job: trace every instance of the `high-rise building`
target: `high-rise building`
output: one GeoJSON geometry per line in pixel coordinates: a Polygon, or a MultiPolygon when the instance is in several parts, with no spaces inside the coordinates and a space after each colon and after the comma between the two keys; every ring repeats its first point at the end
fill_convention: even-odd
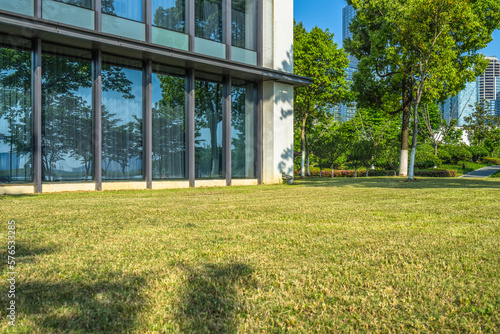
{"type": "Polygon", "coordinates": [[[310,84],[310,80],[293,74],[293,6],[291,0],[202,0],[180,1],[130,0],[13,0],[0,2],[0,193],[32,193],[66,191],[91,191],[129,189],[163,189],[168,188],[273,183],[282,182],[282,173],[293,175],[293,86],[310,84]]]}
{"type": "MultiPolygon", "coordinates": [[[[352,37],[352,33],[349,28],[350,23],[354,19],[356,15],[356,10],[350,5],[348,5],[343,8],[342,12],[343,42],[347,39],[352,37]]],[[[356,109],[355,103],[352,105],[340,104],[339,109],[339,116],[335,119],[340,122],[347,121],[355,117],[356,109]]],[[[347,69],[347,79],[350,83],[353,79],[353,74],[357,71],[358,61],[353,55],[349,55],[349,65],[347,69]]]]}
{"type": "Polygon", "coordinates": [[[477,101],[478,92],[477,85],[478,87],[477,80],[473,82],[467,83],[465,89],[458,93],[455,97],[449,98],[445,101],[442,107],[443,118],[448,122],[453,119],[457,120],[457,126],[463,126],[465,122],[464,118],[469,116],[473,113],[474,109],[474,105],[477,101]]]}
{"type": "Polygon", "coordinates": [[[492,100],[496,100],[496,95],[498,91],[497,86],[497,78],[500,77],[500,63],[497,57],[486,57],[489,61],[488,67],[482,75],[478,77],[478,97],[479,101],[486,100],[490,101],[492,100]]]}

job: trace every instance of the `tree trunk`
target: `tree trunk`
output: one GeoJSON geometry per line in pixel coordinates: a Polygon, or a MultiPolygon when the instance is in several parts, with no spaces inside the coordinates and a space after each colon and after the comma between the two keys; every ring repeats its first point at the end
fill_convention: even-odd
{"type": "Polygon", "coordinates": [[[356,179],[357,175],[357,168],[355,165],[355,176],[354,176],[356,179]]]}
{"type": "Polygon", "coordinates": [[[438,142],[436,141],[434,141],[434,153],[437,158],[438,155],[438,142]]]}
{"type": "Polygon", "coordinates": [[[322,177],[322,169],[323,168],[319,167],[320,170],[319,177],[322,177]]]}
{"type": "Polygon", "coordinates": [[[331,177],[334,178],[334,167],[332,164],[331,171],[331,177]]]}
{"type": "Polygon", "coordinates": [[[403,113],[402,117],[401,138],[401,150],[399,170],[399,176],[408,176],[408,159],[409,139],[409,135],[411,112],[411,100],[412,92],[406,92],[407,88],[406,80],[403,84],[403,113]]]}
{"type": "Polygon", "coordinates": [[[310,176],[310,155],[308,142],[307,135],[305,136],[306,148],[306,167],[307,175],[310,176]]]}
{"type": "Polygon", "coordinates": [[[307,114],[302,121],[301,132],[301,177],[305,177],[305,156],[306,154],[305,149],[306,139],[305,141],[306,132],[306,128],[307,114]]]}
{"type": "Polygon", "coordinates": [[[369,175],[369,168],[367,167],[366,173],[366,177],[370,176],[369,175]]]}

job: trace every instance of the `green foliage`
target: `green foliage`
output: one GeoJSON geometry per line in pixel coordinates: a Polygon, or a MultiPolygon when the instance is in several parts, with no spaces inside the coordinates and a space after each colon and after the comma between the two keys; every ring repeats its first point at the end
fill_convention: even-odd
{"type": "Polygon", "coordinates": [[[355,142],[351,149],[351,150],[347,157],[349,164],[353,166],[357,170],[360,166],[369,167],[372,163],[377,149],[372,141],[366,140],[360,140],[355,142]]]}
{"type": "MultiPolygon", "coordinates": [[[[294,73],[311,78],[313,83],[308,86],[295,88],[294,101],[294,125],[300,130],[301,152],[306,151],[306,137],[312,126],[312,122],[326,117],[327,110],[333,106],[350,99],[350,94],[346,77],[346,69],[348,65],[347,54],[333,40],[333,34],[315,27],[308,33],[301,23],[294,24],[294,73]]],[[[302,166],[306,162],[302,161],[302,166]]]]}
{"type": "Polygon", "coordinates": [[[490,165],[500,165],[500,158],[499,158],[486,157],[482,160],[486,163],[490,165]]]}
{"type": "Polygon", "coordinates": [[[468,149],[466,145],[461,144],[455,145],[450,144],[446,144],[441,146],[441,149],[446,151],[450,157],[450,160],[447,160],[443,162],[457,164],[459,160],[460,161],[471,161],[472,157],[471,153],[468,149]]]}
{"type": "Polygon", "coordinates": [[[423,144],[423,145],[418,146],[417,152],[416,152],[415,167],[420,168],[431,168],[435,166],[439,167],[442,163],[441,159],[435,156],[434,153],[434,149],[431,145],[427,144],[423,144]]]}
{"type": "Polygon", "coordinates": [[[475,111],[470,116],[464,117],[465,124],[464,129],[467,133],[472,144],[480,146],[487,142],[491,152],[496,147],[500,146],[500,118],[491,114],[491,113],[487,108],[488,101],[483,101],[479,103],[475,103],[475,111]]]}
{"type": "Polygon", "coordinates": [[[487,156],[488,156],[489,153],[487,149],[481,146],[473,145],[469,147],[468,148],[468,149],[472,155],[472,160],[473,162],[477,162],[481,161],[481,159],[487,156]]]}

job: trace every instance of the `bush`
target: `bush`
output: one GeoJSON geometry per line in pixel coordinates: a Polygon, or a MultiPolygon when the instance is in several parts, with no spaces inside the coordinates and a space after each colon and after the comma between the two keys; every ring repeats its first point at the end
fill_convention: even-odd
{"type": "Polygon", "coordinates": [[[442,150],[443,149],[448,152],[448,153],[451,157],[449,163],[456,164],[460,161],[471,161],[472,157],[472,155],[465,145],[462,144],[456,145],[447,144],[442,146],[442,150]]]}
{"type": "MultiPolygon", "coordinates": [[[[354,177],[355,173],[355,170],[334,170],[334,177],[354,177]]],[[[390,171],[384,170],[369,170],[369,176],[394,176],[394,172],[389,170],[390,171]]],[[[331,177],[331,169],[323,169],[320,177],[331,177]]],[[[366,170],[358,170],[358,177],[366,177],[366,170]]],[[[311,172],[311,176],[320,176],[319,171],[315,170],[311,172]]],[[[294,171],[295,175],[301,176],[299,170],[294,171]]]]}
{"type": "Polygon", "coordinates": [[[469,151],[472,155],[472,161],[475,162],[480,162],[482,158],[487,157],[489,153],[487,149],[481,146],[473,145],[475,146],[470,146],[468,149],[469,151]]]}
{"type": "Polygon", "coordinates": [[[442,148],[438,148],[438,157],[443,163],[450,164],[452,160],[452,158],[450,154],[446,150],[442,148]]]}
{"type": "Polygon", "coordinates": [[[430,171],[415,171],[414,174],[415,176],[426,177],[456,177],[456,171],[454,170],[434,170],[430,171]]]}
{"type": "Polygon", "coordinates": [[[431,168],[435,166],[439,166],[443,163],[442,162],[439,158],[434,155],[434,149],[431,145],[425,144],[417,147],[417,149],[415,159],[415,167],[418,168],[431,168]]]}
{"type": "Polygon", "coordinates": [[[500,158],[498,158],[486,157],[482,159],[483,161],[489,165],[500,165],[500,158]]]}

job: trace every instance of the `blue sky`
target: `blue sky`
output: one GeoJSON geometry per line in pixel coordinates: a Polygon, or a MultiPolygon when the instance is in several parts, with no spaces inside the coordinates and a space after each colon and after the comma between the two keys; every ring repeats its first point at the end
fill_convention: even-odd
{"type": "MultiPolygon", "coordinates": [[[[316,25],[322,29],[329,29],[329,31],[334,33],[334,39],[341,47],[342,43],[342,8],[347,4],[345,0],[293,0],[294,6],[294,17],[297,22],[302,22],[308,31],[316,25]]],[[[500,30],[496,30],[493,36],[494,39],[482,53],[487,56],[496,56],[500,58],[500,30]]]]}

